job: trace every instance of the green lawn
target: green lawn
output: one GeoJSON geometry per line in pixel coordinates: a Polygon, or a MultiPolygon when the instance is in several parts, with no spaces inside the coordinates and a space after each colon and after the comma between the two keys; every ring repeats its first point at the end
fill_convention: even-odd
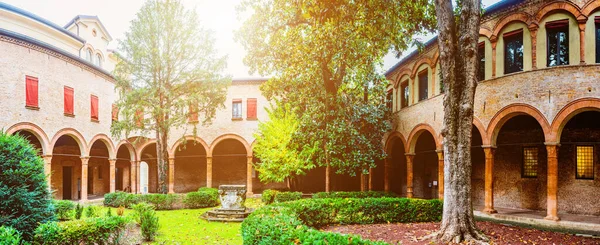
{"type": "MultiPolygon", "coordinates": [[[[216,244],[231,245],[242,244],[242,240],[240,232],[241,223],[232,223],[210,222],[200,218],[200,215],[213,208],[207,208],[203,209],[189,209],[173,210],[157,211],[160,225],[159,232],[154,242],[149,244],[216,244]]],[[[247,200],[246,204],[248,207],[257,208],[263,205],[259,199],[252,198],[247,200]]],[[[126,208],[125,215],[129,214],[132,211],[126,208]]],[[[116,209],[112,207],[113,211],[113,215],[116,214],[116,209]]],[[[106,210],[102,209],[101,213],[105,214],[106,210]]]]}

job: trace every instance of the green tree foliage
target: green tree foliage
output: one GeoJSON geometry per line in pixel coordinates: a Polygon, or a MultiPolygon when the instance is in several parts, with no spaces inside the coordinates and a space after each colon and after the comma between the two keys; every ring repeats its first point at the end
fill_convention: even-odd
{"type": "MultiPolygon", "coordinates": [[[[200,122],[205,125],[210,124],[218,108],[222,107],[226,97],[226,90],[232,79],[221,74],[226,64],[226,57],[218,57],[211,32],[201,27],[196,11],[185,9],[179,0],[150,0],[145,3],[132,22],[124,40],[120,41],[119,49],[122,55],[123,62],[119,62],[115,70],[117,81],[116,86],[120,95],[117,105],[120,111],[120,120],[112,124],[111,132],[116,136],[128,136],[132,132],[148,135],[153,133],[157,141],[157,152],[159,193],[167,193],[167,160],[168,148],[167,143],[171,129],[186,125],[190,114],[198,114],[200,122]]],[[[196,123],[192,127],[192,134],[196,134],[196,123]]]]}
{"type": "Polygon", "coordinates": [[[306,170],[314,168],[315,166],[310,159],[318,146],[316,145],[307,145],[300,147],[294,145],[293,137],[297,134],[300,126],[300,122],[297,115],[289,105],[277,106],[267,110],[269,117],[268,121],[259,123],[258,131],[255,135],[256,141],[253,149],[254,155],[262,161],[256,165],[256,170],[260,172],[259,179],[264,182],[276,182],[291,181],[295,176],[304,175],[306,170]]]}
{"type": "Polygon", "coordinates": [[[383,134],[391,129],[387,118],[388,112],[383,99],[388,83],[379,72],[382,58],[390,49],[403,50],[411,44],[413,34],[430,29],[433,25],[433,6],[427,0],[407,1],[365,0],[359,1],[309,1],[262,0],[258,1],[246,1],[241,5],[240,10],[249,10],[251,16],[238,32],[236,36],[249,53],[244,60],[253,72],[273,77],[260,88],[268,99],[279,98],[282,104],[290,104],[299,118],[299,126],[293,138],[294,145],[300,148],[317,145],[313,159],[319,166],[334,166],[339,173],[355,174],[375,166],[375,161],[384,157],[382,142],[383,134]]]}
{"type": "Polygon", "coordinates": [[[44,172],[44,162],[37,154],[37,149],[24,138],[18,135],[8,135],[0,131],[0,226],[5,226],[13,228],[20,232],[25,240],[31,240],[33,232],[40,223],[45,223],[55,219],[51,196],[44,172]]]}

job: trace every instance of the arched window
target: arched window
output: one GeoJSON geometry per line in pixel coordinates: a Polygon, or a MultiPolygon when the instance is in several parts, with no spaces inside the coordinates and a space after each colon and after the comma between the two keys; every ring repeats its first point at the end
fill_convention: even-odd
{"type": "Polygon", "coordinates": [[[99,54],[95,55],[97,56],[96,59],[96,65],[100,67],[102,66],[102,61],[103,63],[102,56],[99,54]]]}
{"type": "Polygon", "coordinates": [[[86,59],[87,61],[92,62],[92,60],[93,54],[91,49],[87,49],[86,55],[86,59]]]}

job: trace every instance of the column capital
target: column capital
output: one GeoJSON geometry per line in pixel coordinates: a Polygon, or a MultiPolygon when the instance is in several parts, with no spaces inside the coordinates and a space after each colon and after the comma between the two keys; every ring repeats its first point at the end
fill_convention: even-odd
{"type": "Polygon", "coordinates": [[[555,146],[560,147],[560,142],[544,142],[544,145],[549,146],[555,146]]]}
{"type": "Polygon", "coordinates": [[[116,159],[108,159],[109,162],[115,162],[118,160],[116,159]]]}
{"type": "Polygon", "coordinates": [[[90,159],[90,156],[81,156],[80,159],[90,159]]]}
{"type": "Polygon", "coordinates": [[[489,148],[496,149],[497,147],[493,145],[481,145],[481,147],[485,149],[485,148],[489,148]]]}
{"type": "Polygon", "coordinates": [[[436,149],[435,152],[438,153],[442,153],[445,151],[442,149],[436,149]]]}
{"type": "Polygon", "coordinates": [[[413,153],[405,153],[405,156],[414,156],[417,154],[413,153]]]}

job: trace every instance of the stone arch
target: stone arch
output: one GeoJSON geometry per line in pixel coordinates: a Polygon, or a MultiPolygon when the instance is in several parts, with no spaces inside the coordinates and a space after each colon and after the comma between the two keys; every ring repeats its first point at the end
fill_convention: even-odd
{"type": "Polygon", "coordinates": [[[52,140],[48,151],[50,153],[47,155],[51,155],[54,147],[56,143],[61,136],[67,135],[73,138],[77,143],[80,149],[80,154],[81,152],[82,156],[88,156],[86,155],[90,152],[87,151],[88,148],[85,140],[81,133],[76,130],[72,128],[66,128],[59,130],[55,135],[52,140]]]}
{"type": "Polygon", "coordinates": [[[585,5],[581,10],[581,14],[585,16],[589,16],[599,8],[600,8],[600,1],[591,1],[585,5]]]}
{"type": "Polygon", "coordinates": [[[137,149],[136,155],[141,162],[142,154],[145,148],[152,144],[157,143],[156,139],[146,139],[137,149]]]}
{"type": "Polygon", "coordinates": [[[576,100],[569,103],[560,110],[555,117],[552,123],[550,133],[547,138],[547,142],[555,143],[559,143],[563,129],[572,117],[582,112],[589,111],[600,111],[600,99],[596,98],[582,98],[576,100]]]}
{"type": "Polygon", "coordinates": [[[503,29],[508,25],[514,22],[521,22],[525,24],[528,27],[531,21],[531,17],[527,14],[523,12],[518,12],[507,16],[500,20],[495,26],[493,30],[493,34],[490,36],[498,38],[498,36],[503,29]]]}
{"type": "Polygon", "coordinates": [[[410,69],[406,68],[405,68],[398,73],[397,78],[394,82],[394,88],[397,88],[400,84],[400,83],[405,76],[408,76],[409,80],[410,78],[411,73],[410,69]]]}
{"type": "Polygon", "coordinates": [[[406,151],[407,144],[406,139],[401,133],[397,131],[394,131],[388,134],[384,143],[384,147],[385,151],[389,153],[388,150],[391,142],[394,138],[395,137],[400,139],[405,149],[404,150],[406,151]]]}
{"type": "Polygon", "coordinates": [[[483,36],[487,38],[487,39],[491,39],[492,35],[493,35],[492,31],[489,30],[485,28],[480,28],[479,33],[480,36],[483,36]]]}
{"type": "Polygon", "coordinates": [[[418,138],[424,131],[428,131],[434,138],[436,144],[436,148],[439,149],[441,148],[441,144],[440,137],[430,125],[425,123],[420,123],[422,124],[419,124],[413,129],[409,135],[406,148],[407,146],[406,152],[409,153],[414,153],[416,144],[418,138]]]}
{"type": "Polygon", "coordinates": [[[43,130],[43,129],[36,125],[36,124],[28,122],[23,122],[15,124],[13,126],[9,127],[6,131],[7,134],[11,135],[19,131],[26,131],[31,133],[36,136],[39,141],[40,141],[42,148],[42,154],[44,155],[48,155],[48,153],[52,151],[51,150],[49,144],[49,140],[46,134],[43,130]]]}
{"type": "Polygon", "coordinates": [[[175,152],[176,152],[178,147],[182,145],[184,142],[189,141],[193,141],[201,144],[205,151],[208,152],[209,148],[209,147],[203,139],[199,137],[195,136],[185,136],[184,138],[179,140],[170,148],[169,153],[170,156],[175,156],[175,152]]]}
{"type": "Polygon", "coordinates": [[[116,151],[118,150],[114,145],[111,139],[105,134],[97,134],[92,138],[87,146],[86,156],[87,155],[91,155],[89,154],[94,143],[99,140],[105,144],[109,152],[109,158],[112,159],[116,158],[116,151]]]}
{"type": "Polygon", "coordinates": [[[115,150],[117,153],[121,146],[125,146],[128,150],[131,158],[130,160],[132,161],[136,161],[137,157],[135,148],[129,141],[125,140],[121,140],[118,144],[115,149],[115,150]]]}
{"type": "Polygon", "coordinates": [[[543,130],[546,140],[550,130],[550,126],[544,115],[536,108],[530,105],[518,103],[506,106],[496,113],[488,125],[487,134],[487,138],[492,146],[496,146],[496,140],[499,132],[503,125],[510,119],[516,116],[521,115],[528,115],[534,118],[539,124],[543,130]]]}
{"type": "Polygon", "coordinates": [[[582,14],[579,8],[570,2],[566,1],[560,1],[549,3],[540,8],[536,14],[535,19],[537,22],[541,22],[543,18],[552,13],[559,11],[564,11],[569,13],[572,14],[575,19],[579,19],[582,14]]]}
{"type": "Polygon", "coordinates": [[[426,58],[426,57],[421,59],[417,62],[416,62],[412,69],[410,77],[415,77],[416,73],[418,72],[418,68],[422,66],[423,64],[427,64],[428,65],[430,69],[434,69],[433,66],[432,61],[431,63],[431,58],[426,58]]]}
{"type": "Polygon", "coordinates": [[[479,132],[481,136],[483,145],[489,145],[490,143],[488,137],[487,139],[486,129],[483,124],[478,118],[474,116],[473,119],[473,124],[477,129],[479,132]]]}
{"type": "Polygon", "coordinates": [[[433,55],[431,59],[431,65],[432,69],[436,69],[435,68],[438,62],[439,58],[439,50],[437,50],[433,55]]]}
{"type": "Polygon", "coordinates": [[[225,134],[216,138],[212,143],[207,153],[208,157],[212,157],[215,147],[222,141],[228,139],[233,139],[238,141],[243,144],[248,155],[250,157],[252,156],[252,152],[250,147],[246,140],[242,137],[236,134],[225,134]]]}

